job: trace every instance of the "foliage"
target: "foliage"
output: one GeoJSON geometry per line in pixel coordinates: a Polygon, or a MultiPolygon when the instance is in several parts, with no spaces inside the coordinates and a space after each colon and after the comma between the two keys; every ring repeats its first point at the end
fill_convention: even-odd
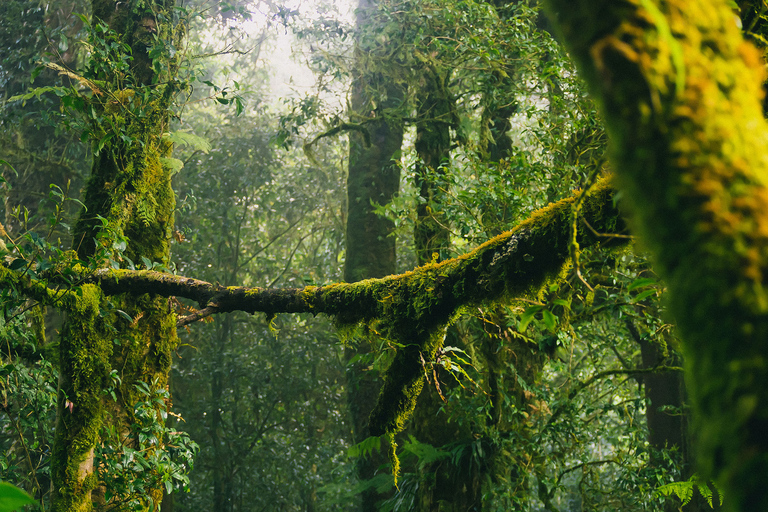
{"type": "MultiPolygon", "coordinates": [[[[175,408],[187,419],[183,427],[202,448],[190,478],[191,493],[178,496],[177,506],[193,509],[259,510],[280,505],[289,509],[348,510],[354,497],[329,483],[349,486],[351,468],[344,464],[348,433],[341,352],[329,323],[307,317],[266,319],[239,314],[192,327],[180,333],[182,344],[171,377],[175,408]]],[[[343,228],[341,201],[344,192],[337,148],[317,147],[323,165],[304,162],[299,152],[278,154],[270,143],[276,126],[268,120],[272,113],[257,102],[237,119],[206,107],[189,108],[187,123],[209,129],[200,133],[212,144],[208,153],[188,148],[179,156],[185,160],[184,170],[176,177],[177,188],[184,202],[177,215],[178,236],[174,251],[179,272],[226,284],[246,283],[253,286],[296,286],[338,280],[343,228]]],[[[247,68],[238,71],[245,74],[255,72],[247,68]]]]}
{"type": "MultiPolygon", "coordinates": [[[[47,502],[50,484],[50,457],[53,441],[53,428],[55,421],[57,372],[51,361],[43,355],[52,353],[51,348],[35,335],[35,330],[30,328],[37,323],[38,333],[42,319],[39,309],[33,308],[26,313],[21,312],[32,304],[20,303],[19,309],[6,309],[4,318],[0,323],[0,343],[2,347],[0,374],[0,399],[4,427],[0,431],[0,474],[4,480],[16,483],[26,489],[41,503],[47,502]]],[[[8,297],[10,290],[5,290],[4,304],[6,308],[12,303],[8,297]]]]}
{"type": "MultiPolygon", "coordinates": [[[[116,424],[106,424],[101,435],[101,445],[96,451],[94,464],[98,467],[99,478],[106,490],[104,497],[107,506],[124,508],[128,510],[144,510],[148,505],[151,509],[159,505],[152,502],[151,490],[162,486],[168,495],[180,490],[189,491],[189,473],[193,468],[193,460],[200,447],[186,433],[176,431],[166,425],[170,403],[170,394],[165,390],[139,382],[134,385],[140,398],[134,406],[133,415],[129,422],[131,432],[122,432],[116,424]]],[[[112,396],[115,401],[117,388],[107,388],[104,393],[112,396]]],[[[112,371],[112,378],[118,383],[117,371],[112,371]]]]}
{"type": "Polygon", "coordinates": [[[710,485],[715,489],[718,501],[718,505],[722,505],[723,499],[720,489],[712,482],[703,482],[695,473],[687,481],[673,482],[662,486],[657,489],[654,494],[661,496],[675,496],[681,501],[683,506],[690,503],[696,491],[702,496],[710,507],[714,509],[713,496],[713,491],[710,485]]]}
{"type": "Polygon", "coordinates": [[[0,482],[0,512],[12,512],[25,505],[33,504],[34,500],[30,496],[20,489],[12,485],[5,482],[0,482]]]}

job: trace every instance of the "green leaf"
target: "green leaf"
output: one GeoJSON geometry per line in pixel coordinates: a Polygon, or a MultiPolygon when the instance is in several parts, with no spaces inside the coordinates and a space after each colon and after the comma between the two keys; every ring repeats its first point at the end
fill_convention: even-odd
{"type": "Polygon", "coordinates": [[[543,320],[548,330],[554,331],[557,325],[558,317],[548,310],[543,310],[543,320]]]}
{"type": "Polygon", "coordinates": [[[130,323],[134,322],[133,321],[132,317],[130,315],[123,311],[119,309],[116,309],[115,312],[120,316],[130,323]]]}
{"type": "Polygon", "coordinates": [[[16,95],[8,98],[7,102],[11,102],[15,101],[22,100],[24,105],[28,100],[34,98],[39,98],[43,94],[50,92],[57,92],[65,89],[62,87],[56,87],[46,86],[32,89],[28,92],[24,94],[16,95]]]}
{"type": "Polygon", "coordinates": [[[359,443],[348,448],[348,458],[366,457],[375,451],[380,451],[381,447],[381,437],[375,436],[371,436],[359,443]]]}
{"type": "Polygon", "coordinates": [[[650,289],[644,291],[640,293],[631,300],[632,303],[636,303],[641,301],[646,298],[657,293],[657,289],[650,289]]]}
{"type": "Polygon", "coordinates": [[[419,442],[415,437],[411,435],[409,440],[403,447],[404,450],[414,454],[419,460],[419,464],[426,465],[444,459],[450,456],[450,452],[445,451],[426,443],[419,442]]]}
{"type": "MultiPolygon", "coordinates": [[[[15,175],[18,176],[18,172],[15,169],[10,163],[3,159],[0,159],[0,164],[2,164],[8,166],[15,175]]],[[[5,182],[4,178],[2,181],[5,182]]]]}
{"type": "Polygon", "coordinates": [[[631,283],[628,287],[628,291],[632,291],[636,289],[655,284],[658,282],[654,279],[650,278],[638,278],[631,283]]]}
{"type": "Polygon", "coordinates": [[[166,167],[170,170],[170,176],[174,176],[176,174],[182,169],[184,165],[183,161],[179,160],[180,159],[172,158],[160,157],[159,159],[161,164],[166,167]]]}
{"type": "Polygon", "coordinates": [[[0,482],[0,512],[12,512],[17,510],[23,506],[35,503],[34,499],[25,492],[9,483],[4,482],[0,482]]]}
{"type": "Polygon", "coordinates": [[[10,264],[8,268],[11,270],[17,270],[27,265],[27,261],[21,258],[15,258],[10,264]]]}
{"type": "Polygon", "coordinates": [[[95,153],[95,155],[99,155],[99,154],[104,147],[114,136],[114,132],[108,132],[104,137],[99,140],[95,153]]]}
{"type": "Polygon", "coordinates": [[[528,307],[523,313],[520,318],[519,326],[518,328],[520,332],[524,332],[529,324],[534,318],[535,314],[543,309],[543,306],[539,305],[534,305],[528,307]]]}
{"type": "Polygon", "coordinates": [[[165,139],[174,144],[179,144],[187,146],[193,149],[207,154],[212,148],[211,143],[206,139],[195,134],[182,131],[176,131],[164,134],[164,139],[165,139]]]}

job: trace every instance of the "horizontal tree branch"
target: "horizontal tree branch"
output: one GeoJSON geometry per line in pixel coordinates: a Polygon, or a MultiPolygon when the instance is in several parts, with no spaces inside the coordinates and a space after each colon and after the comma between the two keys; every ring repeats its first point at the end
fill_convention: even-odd
{"type": "MultiPolygon", "coordinates": [[[[83,278],[88,282],[97,283],[106,295],[149,293],[168,297],[173,296],[194,300],[203,310],[181,320],[181,326],[214,313],[241,311],[271,315],[279,313],[322,313],[335,317],[345,324],[383,318],[393,302],[420,302],[428,294],[426,311],[405,315],[411,320],[433,317],[426,329],[445,323],[458,308],[523,294],[541,285],[546,277],[558,273],[568,259],[570,234],[569,227],[571,208],[577,196],[573,196],[538,211],[515,228],[483,244],[468,254],[436,264],[429,264],[403,274],[356,282],[282,289],[218,285],[192,278],[154,271],[101,269],[83,278]]],[[[623,223],[613,202],[613,190],[605,179],[585,195],[581,213],[585,227],[578,235],[579,246],[586,247],[602,241],[616,245],[626,243],[623,223]]]]}
{"type": "MultiPolygon", "coordinates": [[[[329,315],[340,325],[369,324],[374,332],[394,342],[399,348],[385,376],[385,382],[369,423],[370,435],[392,434],[402,429],[413,408],[424,381],[423,361],[432,361],[442,344],[445,327],[464,308],[511,298],[536,295],[547,282],[560,278],[573,250],[573,211],[577,208],[581,224],[575,239],[578,247],[585,248],[602,242],[614,246],[626,244],[628,239],[617,235],[624,230],[624,223],[614,203],[614,192],[609,180],[603,179],[587,192],[580,192],[535,212],[526,220],[510,231],[496,237],[464,255],[440,263],[428,264],[403,274],[355,282],[287,289],[255,288],[219,285],[187,277],[147,270],[123,270],[103,269],[81,276],[81,282],[98,286],[105,295],[129,294],[138,295],[146,293],[169,297],[182,297],[196,301],[201,310],[179,320],[181,326],[215,313],[242,311],[250,313],[262,312],[270,316],[280,313],[308,313],[329,315]]],[[[38,300],[51,303],[56,293],[48,286],[57,279],[53,275],[44,283],[3,268],[0,272],[0,283],[7,281],[22,293],[28,293],[38,300]]],[[[65,308],[76,301],[58,302],[65,308]]]]}
{"type": "MultiPolygon", "coordinates": [[[[105,295],[129,294],[136,295],[147,293],[168,297],[182,297],[195,301],[202,310],[180,321],[182,326],[211,314],[238,311],[271,315],[279,313],[321,313],[336,317],[342,323],[352,323],[390,317],[394,310],[407,310],[396,321],[417,321],[424,333],[447,321],[459,308],[521,295],[540,286],[546,279],[559,272],[569,255],[571,209],[578,194],[543,208],[513,229],[483,244],[468,254],[436,264],[429,264],[403,274],[356,282],[282,289],[219,285],[188,277],[148,270],[100,269],[90,273],[82,273],[79,282],[98,284],[105,295]]],[[[584,226],[578,235],[579,246],[586,247],[602,241],[614,245],[627,243],[623,235],[624,225],[613,200],[613,191],[608,180],[602,180],[585,195],[581,211],[584,226]]],[[[66,308],[65,303],[57,303],[68,291],[65,280],[59,282],[54,274],[46,280],[36,279],[0,266],[0,283],[11,285],[21,293],[38,301],[66,308]]]]}

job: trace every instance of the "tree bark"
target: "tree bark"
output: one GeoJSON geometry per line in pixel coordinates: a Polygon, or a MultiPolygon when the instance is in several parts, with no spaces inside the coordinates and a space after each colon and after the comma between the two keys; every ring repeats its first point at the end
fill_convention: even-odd
{"type": "MultiPolygon", "coordinates": [[[[113,31],[116,39],[131,48],[130,70],[125,77],[114,71],[114,62],[99,61],[95,55],[91,63],[92,77],[107,85],[100,95],[94,94],[91,107],[102,119],[93,129],[115,130],[108,139],[105,132],[83,200],[85,207],[75,228],[75,248],[80,258],[96,266],[106,265],[109,255],[118,260],[169,262],[169,246],[175,200],[170,181],[170,170],[160,162],[172,148],[162,137],[167,128],[170,104],[175,92],[171,79],[164,85],[156,85],[158,77],[148,52],[156,37],[172,39],[174,29],[169,22],[157,24],[157,20],[172,20],[173,0],[155,1],[136,11],[132,3],[112,0],[93,0],[93,24],[104,23],[113,31]],[[126,243],[122,254],[111,252],[120,239],[126,243]]],[[[136,399],[134,384],[141,381],[157,388],[166,387],[170,362],[170,352],[176,343],[175,318],[164,299],[150,296],[125,296],[108,302],[98,288],[86,284],[69,312],[60,343],[61,376],[58,404],[58,419],[52,464],[53,489],[52,511],[91,510],[91,492],[99,485],[93,464],[94,450],[105,422],[113,422],[127,437],[136,399]],[[111,385],[110,372],[115,369],[120,380],[116,404],[106,399],[103,390],[111,385]],[[135,319],[129,327],[120,319],[107,319],[103,312],[116,307],[135,319]]],[[[148,505],[162,502],[162,489],[157,488],[138,498],[148,505]]],[[[166,63],[165,71],[171,73],[172,63],[166,63]]]]}
{"type": "MultiPolygon", "coordinates": [[[[360,71],[353,84],[350,102],[351,115],[365,119],[373,116],[374,120],[366,125],[367,137],[354,130],[349,135],[350,154],[347,185],[346,256],[344,267],[344,278],[348,283],[370,278],[379,278],[396,273],[396,241],[393,235],[394,223],[375,212],[375,205],[387,205],[399,191],[400,179],[399,157],[403,138],[403,125],[387,113],[397,108],[402,100],[402,89],[387,77],[386,67],[389,63],[380,57],[382,50],[373,35],[377,32],[376,2],[369,0],[360,0],[357,15],[358,45],[358,69],[365,70],[365,60],[380,60],[373,70],[360,71]]],[[[354,443],[360,443],[371,435],[367,420],[381,388],[381,381],[377,374],[368,368],[371,340],[365,339],[345,349],[348,404],[352,421],[354,443]]],[[[372,480],[385,460],[381,453],[373,453],[356,461],[357,475],[361,481],[372,480]]],[[[362,492],[361,511],[372,511],[385,496],[371,489],[362,492]]]]}
{"type": "Polygon", "coordinates": [[[684,342],[688,387],[692,396],[698,469],[705,477],[715,477],[724,490],[727,511],[768,510],[768,496],[765,492],[768,456],[768,365],[764,364],[768,337],[768,289],[764,284],[768,269],[768,210],[766,126],[761,103],[764,62],[755,48],[744,42],[728,3],[712,0],[685,1],[573,2],[549,0],[549,9],[582,73],[598,101],[611,138],[613,162],[623,193],[629,200],[638,229],[655,258],[655,266],[668,285],[671,310],[684,342]]]}

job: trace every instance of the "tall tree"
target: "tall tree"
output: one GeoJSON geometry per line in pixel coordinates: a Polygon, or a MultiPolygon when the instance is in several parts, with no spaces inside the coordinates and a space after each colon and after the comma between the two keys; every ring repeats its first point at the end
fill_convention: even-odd
{"type": "MultiPolygon", "coordinates": [[[[92,44],[95,49],[82,80],[92,91],[87,107],[93,113],[91,129],[97,138],[97,154],[83,200],[85,207],[75,228],[74,247],[78,257],[98,268],[109,261],[135,262],[148,261],[168,265],[175,199],[170,181],[171,167],[162,161],[169,156],[171,144],[162,137],[168,130],[170,106],[179,89],[174,75],[176,62],[169,58],[173,46],[180,47],[184,24],[175,24],[174,0],[143,2],[119,2],[112,0],[94,0],[92,12],[92,44]]],[[[166,299],[144,295],[107,300],[96,288],[85,284],[79,297],[69,310],[60,341],[60,378],[56,435],[52,465],[53,490],[52,509],[56,511],[87,510],[91,505],[91,493],[99,484],[94,469],[94,453],[104,421],[114,421],[120,437],[128,438],[137,400],[136,383],[143,382],[164,390],[170,366],[170,352],[176,345],[175,321],[166,299]],[[109,403],[102,391],[111,385],[110,376],[120,379],[115,403],[109,403]],[[117,309],[124,311],[133,326],[125,330],[124,319],[104,312],[117,309]]],[[[156,484],[144,498],[149,506],[161,502],[162,490],[156,484]]]]}
{"type": "MultiPolygon", "coordinates": [[[[375,212],[376,205],[388,204],[400,189],[400,172],[399,161],[403,137],[403,123],[390,113],[399,108],[403,97],[402,85],[386,71],[394,63],[387,58],[387,47],[398,42],[390,40],[394,34],[382,29],[377,3],[370,0],[360,0],[356,14],[357,31],[356,60],[356,75],[353,80],[350,98],[350,114],[353,119],[366,122],[364,132],[349,132],[349,160],[347,186],[347,211],[344,274],[347,283],[369,278],[380,278],[397,272],[396,244],[392,222],[375,212]]],[[[368,418],[381,386],[377,373],[369,370],[372,340],[365,339],[346,350],[348,395],[355,442],[359,443],[370,437],[368,418]]],[[[372,454],[357,460],[358,476],[362,481],[370,481],[378,471],[383,461],[380,456],[372,454]]],[[[375,510],[375,504],[382,498],[373,488],[362,492],[362,511],[375,510]]]]}
{"type": "Polygon", "coordinates": [[[693,400],[699,470],[723,483],[727,510],[759,510],[768,507],[768,499],[764,491],[768,452],[765,438],[768,371],[763,363],[768,331],[768,311],[764,279],[767,262],[765,133],[768,128],[761,112],[763,63],[758,52],[743,41],[732,10],[725,2],[703,1],[689,2],[629,2],[623,5],[549,2],[552,16],[598,101],[612,141],[613,159],[621,186],[630,201],[637,225],[653,254],[659,272],[667,281],[671,296],[670,307],[684,340],[688,380],[693,400]]]}

